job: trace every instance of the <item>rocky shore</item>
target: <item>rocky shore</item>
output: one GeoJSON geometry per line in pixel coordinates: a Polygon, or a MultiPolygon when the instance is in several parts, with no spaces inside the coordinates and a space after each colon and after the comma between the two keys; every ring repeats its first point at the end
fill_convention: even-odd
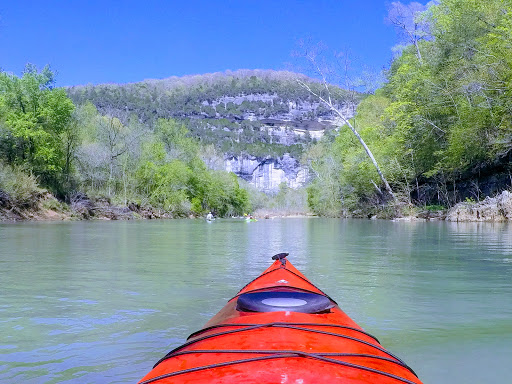
{"type": "Polygon", "coordinates": [[[76,194],[69,203],[64,203],[59,201],[48,192],[44,192],[39,195],[34,197],[32,203],[21,206],[14,205],[6,198],[0,197],[0,221],[7,222],[30,221],[54,221],[77,220],[122,220],[145,219],[165,219],[174,218],[171,213],[162,211],[149,207],[142,207],[135,203],[130,203],[126,206],[120,206],[112,204],[108,198],[89,198],[82,194],[76,194]]]}
{"type": "Polygon", "coordinates": [[[508,191],[504,191],[495,197],[487,197],[483,200],[478,202],[468,201],[459,203],[447,210],[434,212],[423,211],[417,214],[393,219],[395,221],[427,221],[444,220],[452,222],[506,222],[512,220],[512,193],[508,191]]]}
{"type": "Polygon", "coordinates": [[[512,193],[508,191],[503,191],[502,193],[493,198],[487,197],[483,200],[479,202],[463,202],[458,204],[449,210],[446,216],[446,221],[457,222],[502,222],[512,220],[512,193]]]}

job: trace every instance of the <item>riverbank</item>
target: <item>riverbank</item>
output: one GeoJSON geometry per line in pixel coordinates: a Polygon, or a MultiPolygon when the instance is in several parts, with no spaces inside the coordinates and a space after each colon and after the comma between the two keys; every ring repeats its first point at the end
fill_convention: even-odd
{"type": "Polygon", "coordinates": [[[14,205],[7,199],[0,198],[0,221],[5,222],[32,221],[61,221],[84,220],[125,220],[148,219],[167,219],[174,218],[172,213],[159,210],[149,207],[142,207],[135,203],[130,203],[125,206],[113,205],[109,198],[89,198],[82,194],[76,195],[71,202],[67,203],[58,200],[48,192],[43,192],[33,198],[30,204],[18,205],[14,205]]]}
{"type": "MultiPolygon", "coordinates": [[[[0,222],[36,221],[102,220],[170,219],[177,218],[173,213],[134,203],[130,203],[125,206],[115,205],[107,197],[91,198],[81,194],[77,194],[70,203],[65,203],[58,200],[48,192],[44,191],[33,197],[30,203],[20,206],[14,205],[4,197],[0,196],[0,222]]],[[[425,208],[412,206],[397,208],[384,207],[367,211],[360,210],[345,216],[372,219],[390,219],[396,221],[435,221],[444,220],[454,222],[503,222],[512,220],[512,193],[507,190],[494,197],[487,197],[479,202],[467,201],[459,203],[449,209],[430,210],[425,208]]],[[[255,211],[254,216],[259,219],[269,219],[283,217],[315,217],[315,215],[306,212],[288,211],[276,211],[265,209],[255,211]]]]}
{"type": "MultiPolygon", "coordinates": [[[[22,206],[14,206],[10,204],[0,204],[0,222],[43,221],[63,221],[86,220],[141,220],[182,218],[185,216],[175,216],[172,212],[168,212],[150,207],[142,207],[135,203],[130,203],[125,206],[115,205],[107,198],[87,198],[83,197],[68,204],[58,201],[53,195],[48,194],[35,200],[34,204],[22,206]]],[[[317,216],[310,213],[291,211],[256,210],[252,215],[258,220],[288,217],[302,218],[315,217],[317,216]]],[[[199,217],[191,214],[188,218],[194,218],[199,217]]]]}
{"type": "Polygon", "coordinates": [[[512,220],[512,193],[508,191],[504,191],[494,197],[486,197],[481,201],[478,202],[469,200],[459,203],[447,210],[442,210],[433,212],[425,210],[417,214],[395,218],[394,221],[423,221],[444,220],[452,222],[506,222],[512,220]]]}

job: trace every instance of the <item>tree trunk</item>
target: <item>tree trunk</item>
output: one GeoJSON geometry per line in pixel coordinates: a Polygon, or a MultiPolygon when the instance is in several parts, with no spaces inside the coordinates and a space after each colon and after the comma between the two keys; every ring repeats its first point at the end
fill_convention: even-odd
{"type": "MultiPolygon", "coordinates": [[[[300,80],[297,80],[300,85],[313,95],[315,96],[322,102],[342,120],[351,130],[365,150],[368,156],[372,162],[381,180],[385,186],[386,190],[396,203],[397,199],[394,194],[387,180],[381,170],[378,164],[371,151],[356,129],[344,115],[335,107],[330,98],[330,93],[328,100],[316,93],[310,88],[308,84],[300,80]]],[[[324,85],[328,91],[327,85],[324,80],[324,85]]]]}
{"type": "Polygon", "coordinates": [[[350,128],[365,150],[368,156],[371,160],[381,180],[384,184],[387,191],[396,203],[397,200],[387,180],[381,170],[378,164],[371,151],[357,131],[353,125],[342,115],[340,111],[333,107],[331,108],[337,115],[341,117],[345,124],[350,128]]]}

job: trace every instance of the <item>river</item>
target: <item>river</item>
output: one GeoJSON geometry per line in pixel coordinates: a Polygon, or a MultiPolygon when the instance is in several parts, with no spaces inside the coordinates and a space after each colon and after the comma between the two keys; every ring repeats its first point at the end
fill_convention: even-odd
{"type": "Polygon", "coordinates": [[[243,286],[269,266],[273,253],[290,252],[289,260],[318,286],[336,300],[342,309],[367,331],[379,338],[384,347],[400,357],[413,368],[425,384],[511,383],[512,376],[512,226],[504,224],[425,222],[411,223],[385,221],[288,218],[247,223],[239,220],[217,220],[211,223],[195,220],[0,224],[0,383],[135,383],[167,352],[185,341],[186,337],[205,323],[243,286]]]}

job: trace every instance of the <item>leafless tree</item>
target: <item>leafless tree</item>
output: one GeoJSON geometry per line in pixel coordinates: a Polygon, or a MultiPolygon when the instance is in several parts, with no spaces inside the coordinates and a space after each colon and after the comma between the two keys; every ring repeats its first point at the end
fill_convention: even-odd
{"type": "Polygon", "coordinates": [[[213,144],[209,144],[204,147],[200,153],[200,157],[204,162],[209,169],[218,170],[224,170],[224,160],[221,154],[218,153],[213,144]]]}
{"type": "Polygon", "coordinates": [[[336,115],[342,125],[347,125],[351,130],[363,147],[375,168],[388,193],[396,202],[397,200],[389,184],[371,151],[355,127],[342,111],[339,105],[335,103],[332,97],[333,84],[328,82],[328,78],[333,77],[339,83],[340,75],[343,79],[343,83],[350,88],[349,90],[354,91],[349,74],[349,63],[347,55],[335,54],[333,61],[325,60],[322,54],[326,48],[323,44],[319,44],[312,46],[309,43],[299,42],[299,51],[294,54],[301,57],[309,63],[310,70],[319,78],[322,86],[320,91],[312,88],[311,83],[307,82],[303,79],[297,77],[298,84],[314,96],[331,111],[336,115]],[[342,68],[342,72],[337,71],[337,69],[342,68]],[[341,57],[342,61],[338,61],[341,57]]]}
{"type": "Polygon", "coordinates": [[[430,34],[428,24],[423,16],[423,12],[427,9],[429,5],[424,5],[417,2],[412,2],[408,4],[404,4],[399,1],[393,1],[388,7],[388,14],[386,21],[393,25],[404,43],[411,44],[415,46],[417,56],[420,63],[423,61],[420,49],[419,42],[420,40],[428,38],[430,34]]]}
{"type": "MultiPolygon", "coordinates": [[[[111,187],[114,179],[114,175],[121,162],[120,160],[123,155],[135,153],[139,147],[141,138],[147,134],[147,130],[138,126],[135,127],[129,124],[125,125],[121,122],[119,118],[113,116],[113,114],[102,116],[98,116],[97,125],[98,123],[98,138],[100,142],[106,149],[107,158],[109,170],[108,187],[108,194],[111,195],[111,187]]],[[[125,170],[123,167],[123,181],[125,178],[124,176],[125,170]]]]}

